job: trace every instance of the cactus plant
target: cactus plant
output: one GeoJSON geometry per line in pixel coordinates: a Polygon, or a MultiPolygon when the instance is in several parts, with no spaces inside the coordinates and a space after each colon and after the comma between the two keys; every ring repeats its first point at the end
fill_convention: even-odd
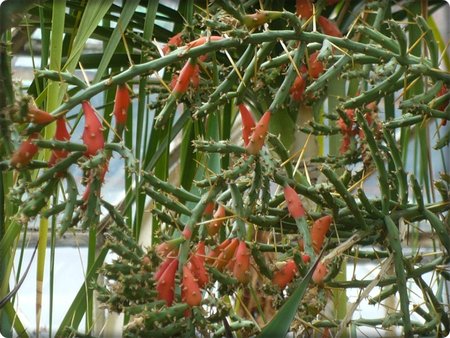
{"type": "MultiPolygon", "coordinates": [[[[101,335],[94,327],[94,296],[110,312],[124,313],[123,336],[230,336],[234,330],[240,336],[284,336],[288,331],[302,335],[351,333],[364,326],[400,329],[404,336],[449,334],[450,328],[445,291],[450,243],[448,231],[449,203],[449,175],[444,164],[438,177],[430,164],[433,145],[442,156],[448,148],[449,92],[450,80],[447,65],[435,24],[425,8],[411,2],[400,8],[384,0],[367,1],[299,1],[271,2],[220,0],[207,4],[181,0],[177,11],[160,1],[115,3],[89,0],[80,5],[72,2],[30,4],[30,8],[4,1],[25,14],[23,24],[35,25],[39,21],[25,19],[40,16],[46,42],[50,23],[53,37],[49,69],[38,69],[26,96],[13,88],[11,79],[0,82],[0,126],[4,140],[0,146],[1,187],[0,258],[1,293],[7,291],[14,257],[9,244],[18,242],[21,227],[38,218],[40,225],[39,262],[43,263],[49,219],[62,234],[68,230],[89,232],[89,256],[84,283],[55,335],[101,335]],[[351,316],[363,298],[382,306],[388,297],[397,297],[399,305],[378,319],[351,316]],[[124,198],[118,205],[106,191],[116,184],[111,178],[116,171],[125,177],[124,198]],[[95,61],[83,49],[88,36],[105,42],[105,48],[95,61]],[[356,270],[367,263],[384,272],[377,277],[361,276],[356,270]],[[357,289],[361,298],[348,310],[346,289],[357,289]],[[96,67],[95,76],[81,80],[75,70],[96,67]],[[427,252],[418,242],[424,230],[432,243],[427,252]],[[346,278],[347,263],[355,264],[355,275],[346,278]],[[413,151],[419,165],[411,169],[408,158],[413,151]],[[72,170],[75,166],[83,173],[80,186],[72,170]],[[367,188],[369,177],[378,181],[378,188],[367,188]],[[80,332],[82,316],[87,319],[85,333],[80,332]],[[115,254],[113,261],[104,261],[108,251],[115,254]],[[412,298],[417,292],[423,297],[416,305],[412,298]],[[82,141],[70,136],[72,132],[82,134],[82,141]],[[174,23],[172,32],[160,23],[174,23]],[[380,295],[368,298],[375,287],[380,295]],[[31,95],[39,108],[29,105],[31,95]],[[410,150],[412,137],[417,148],[410,150]],[[122,159],[118,170],[114,160],[122,159]],[[44,19],[50,12],[54,21],[44,19]],[[97,105],[97,94],[104,101],[97,105]],[[73,128],[69,134],[66,120],[73,128]]],[[[22,334],[20,315],[12,322],[13,305],[7,298],[8,310],[0,313],[2,335],[22,334]]],[[[9,55],[2,50],[0,56],[2,70],[8,74],[9,55]]],[[[3,30],[16,23],[7,19],[0,32],[4,41],[11,37],[3,30]]]]}

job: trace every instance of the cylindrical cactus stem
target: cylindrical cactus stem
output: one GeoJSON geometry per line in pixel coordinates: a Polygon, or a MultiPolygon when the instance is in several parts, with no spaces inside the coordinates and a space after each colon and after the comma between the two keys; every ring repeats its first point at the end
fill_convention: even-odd
{"type": "Polygon", "coordinates": [[[392,251],[394,258],[394,262],[395,272],[397,280],[398,290],[399,288],[400,307],[402,314],[405,335],[410,335],[412,331],[410,314],[409,309],[409,301],[407,283],[407,278],[403,261],[402,246],[400,242],[400,239],[398,227],[395,224],[390,216],[386,215],[384,218],[384,222],[388,235],[390,250],[392,251]]]}
{"type": "Polygon", "coordinates": [[[87,149],[86,145],[78,143],[65,141],[53,140],[37,140],[33,142],[39,147],[42,148],[57,150],[76,151],[81,151],[85,152],[87,149]]]}
{"type": "MultiPolygon", "coordinates": [[[[108,151],[113,151],[120,155],[125,161],[125,164],[126,168],[129,172],[133,172],[135,171],[136,163],[136,159],[134,156],[133,152],[122,143],[106,143],[105,146],[105,150],[108,151]]],[[[111,156],[110,152],[107,156],[109,159],[111,156]]]]}
{"type": "Polygon", "coordinates": [[[144,172],[143,178],[150,183],[153,188],[159,189],[174,196],[183,201],[198,202],[201,198],[196,195],[191,193],[181,187],[176,187],[160,179],[153,174],[144,172]]]}
{"type": "Polygon", "coordinates": [[[293,167],[291,162],[289,159],[289,155],[288,151],[284,145],[281,141],[279,137],[277,137],[274,135],[269,133],[268,136],[268,140],[273,149],[279,157],[282,162],[282,166],[284,166],[288,177],[291,178],[293,177],[293,167]]]}
{"type": "Polygon", "coordinates": [[[105,209],[107,210],[114,221],[119,228],[123,230],[127,228],[127,226],[125,220],[116,207],[106,201],[102,199],[101,198],[100,202],[105,209]]]}
{"type": "Polygon", "coordinates": [[[361,212],[354,198],[348,191],[345,186],[333,170],[325,164],[322,168],[322,172],[334,186],[337,192],[339,193],[346,203],[348,207],[352,212],[358,221],[358,222],[363,229],[367,229],[367,225],[361,212]]]}
{"type": "Polygon", "coordinates": [[[259,248],[259,244],[253,244],[252,247],[251,251],[253,258],[256,263],[258,267],[260,272],[269,279],[271,280],[273,278],[273,274],[272,270],[270,270],[267,264],[263,254],[259,248]]]}
{"type": "MultiPolygon", "coordinates": [[[[204,116],[211,110],[221,103],[223,99],[220,98],[223,93],[227,93],[232,87],[238,79],[238,74],[234,68],[227,76],[216,88],[213,93],[209,96],[209,100],[199,108],[193,116],[195,119],[200,118],[204,116]]],[[[253,45],[249,45],[246,50],[242,55],[240,59],[236,63],[236,69],[246,69],[248,64],[252,59],[254,55],[254,51],[255,47],[253,45]]]]}
{"type": "Polygon", "coordinates": [[[398,148],[393,136],[389,130],[383,129],[383,133],[384,137],[387,142],[396,170],[395,175],[397,179],[398,191],[400,203],[405,206],[408,202],[408,191],[407,178],[407,174],[404,169],[403,165],[402,156],[398,148]]]}
{"type": "Polygon", "coordinates": [[[20,213],[26,217],[32,217],[36,216],[45,205],[56,187],[58,179],[53,178],[48,180],[46,184],[38,191],[34,191],[31,195],[26,202],[24,202],[23,206],[20,213]]]}
{"type": "Polygon", "coordinates": [[[337,62],[327,69],[327,71],[319,77],[306,88],[304,93],[306,94],[314,92],[322,88],[324,88],[329,80],[337,78],[344,67],[351,61],[351,57],[347,55],[343,55],[337,62]]]}
{"type": "MultiPolygon", "coordinates": [[[[428,90],[422,94],[416,95],[407,100],[403,100],[399,105],[399,108],[403,109],[412,108],[417,104],[427,104],[438,96],[438,94],[443,86],[443,81],[437,81],[432,87],[428,88],[428,90]]],[[[434,109],[434,103],[433,105],[432,109],[433,107],[434,109]]]]}
{"type": "Polygon", "coordinates": [[[377,295],[368,299],[368,303],[371,305],[376,305],[374,304],[380,303],[387,298],[397,293],[398,289],[397,285],[393,285],[386,288],[377,295]]]}
{"type": "MultiPolygon", "coordinates": [[[[366,120],[361,112],[357,112],[357,121],[364,132],[365,138],[370,151],[371,155],[374,160],[377,169],[379,174],[378,177],[380,185],[382,200],[382,210],[384,214],[387,214],[389,209],[390,191],[389,192],[388,174],[383,160],[380,155],[380,150],[375,140],[372,129],[368,125],[366,120]]],[[[334,172],[331,171],[330,178],[334,172]]],[[[349,194],[347,190],[345,188],[346,194],[349,194]]]]}
{"type": "Polygon", "coordinates": [[[238,155],[246,153],[246,149],[242,147],[232,144],[228,141],[220,141],[216,142],[201,140],[193,140],[193,146],[199,151],[211,153],[232,154],[238,155]]]}
{"type": "Polygon", "coordinates": [[[60,224],[59,234],[61,237],[70,226],[71,226],[74,212],[77,200],[78,191],[77,186],[75,180],[71,174],[67,173],[65,177],[66,182],[67,186],[66,190],[67,196],[67,200],[63,215],[61,219],[60,224]]]}
{"type": "Polygon", "coordinates": [[[74,152],[66,158],[62,160],[57,163],[51,168],[46,170],[34,181],[30,182],[29,187],[35,187],[39,186],[53,177],[57,176],[57,173],[64,171],[72,165],[77,163],[77,160],[83,156],[83,152],[74,152]]]}
{"type": "Polygon", "coordinates": [[[189,306],[185,304],[180,303],[163,309],[155,309],[157,310],[147,312],[145,316],[146,317],[145,321],[147,326],[152,326],[156,322],[161,323],[165,323],[170,322],[174,319],[183,317],[185,312],[189,306]]]}
{"type": "Polygon", "coordinates": [[[436,69],[439,68],[439,62],[440,54],[438,44],[436,40],[435,36],[433,32],[429,26],[426,19],[420,15],[416,15],[415,19],[419,28],[425,36],[424,37],[425,43],[427,44],[429,53],[429,57],[431,61],[431,66],[436,69]]]}
{"type": "Polygon", "coordinates": [[[243,240],[246,236],[246,228],[244,220],[247,215],[244,209],[244,205],[241,193],[235,184],[229,184],[233,202],[233,206],[236,213],[235,224],[231,232],[236,232],[238,237],[243,240]]]}
{"type": "Polygon", "coordinates": [[[237,165],[232,169],[226,170],[219,174],[208,178],[203,180],[198,181],[195,183],[198,187],[203,188],[208,187],[215,184],[220,180],[234,180],[248,173],[250,169],[250,165],[254,160],[254,156],[249,156],[246,160],[237,165]]]}
{"type": "Polygon", "coordinates": [[[343,104],[344,109],[352,108],[356,108],[373,101],[377,99],[382,92],[384,96],[385,95],[393,91],[394,88],[392,88],[404,73],[406,68],[403,66],[401,66],[390,76],[372,88],[361,94],[360,95],[350,99],[343,104]]]}
{"type": "Polygon", "coordinates": [[[356,26],[356,32],[360,32],[367,37],[377,43],[382,47],[395,53],[399,53],[399,46],[394,40],[387,36],[377,30],[375,30],[367,26],[361,25],[358,26],[356,26]]]}
{"type": "Polygon", "coordinates": [[[300,43],[300,44],[296,51],[294,55],[293,61],[290,65],[282,83],[275,95],[275,96],[268,110],[272,113],[276,113],[283,105],[286,99],[289,95],[290,88],[291,88],[297,76],[300,75],[297,67],[300,63],[305,53],[306,47],[306,43],[300,43]]]}
{"type": "Polygon", "coordinates": [[[100,217],[100,213],[99,202],[100,197],[101,181],[99,177],[91,172],[90,177],[90,181],[87,186],[84,194],[83,199],[86,203],[82,206],[83,212],[84,210],[82,221],[82,229],[86,229],[97,226],[100,217]]]}
{"type": "Polygon", "coordinates": [[[162,204],[163,205],[169,209],[176,212],[180,214],[183,214],[189,216],[191,215],[191,210],[186,207],[182,204],[155,190],[147,186],[143,186],[143,189],[146,194],[152,198],[158,203],[162,204]]]}
{"type": "Polygon", "coordinates": [[[207,268],[208,270],[211,274],[214,280],[218,281],[221,284],[231,286],[235,286],[239,284],[238,280],[225,273],[220,272],[219,270],[213,267],[209,266],[207,268]]]}

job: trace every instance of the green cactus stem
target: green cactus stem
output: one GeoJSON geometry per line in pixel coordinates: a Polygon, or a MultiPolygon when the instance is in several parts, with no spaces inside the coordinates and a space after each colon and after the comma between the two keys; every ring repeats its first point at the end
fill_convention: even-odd
{"type": "Polygon", "coordinates": [[[399,57],[396,59],[403,63],[407,60],[407,39],[405,34],[403,30],[400,26],[396,21],[390,20],[388,23],[390,29],[398,44],[398,51],[399,57]]]}
{"type": "Polygon", "coordinates": [[[399,53],[399,47],[397,43],[392,39],[378,31],[370,28],[371,27],[365,26],[360,25],[355,27],[355,31],[361,33],[365,36],[377,43],[382,47],[394,53],[399,53]]]}
{"type": "Polygon", "coordinates": [[[177,213],[182,214],[189,216],[191,215],[191,210],[182,204],[170,198],[164,194],[155,190],[151,188],[146,185],[144,185],[142,189],[149,196],[154,199],[154,201],[177,213]]]}
{"type": "Polygon", "coordinates": [[[125,166],[130,173],[131,173],[135,172],[136,164],[136,160],[132,151],[128,148],[122,143],[106,143],[105,146],[105,150],[108,151],[113,151],[117,153],[123,158],[125,159],[125,166]]]}
{"type": "Polygon", "coordinates": [[[273,114],[274,114],[283,106],[286,99],[289,95],[289,91],[295,79],[298,75],[299,69],[298,71],[297,65],[299,65],[304,56],[306,48],[306,43],[300,43],[294,55],[293,60],[290,65],[284,77],[283,81],[276,93],[268,110],[273,114]]]}
{"type": "Polygon", "coordinates": [[[223,273],[219,271],[215,268],[207,265],[207,269],[211,274],[213,278],[213,279],[224,285],[231,286],[237,286],[239,282],[238,281],[238,280],[234,278],[227,274],[223,273]]]}
{"type": "Polygon", "coordinates": [[[74,85],[82,89],[84,89],[88,87],[86,83],[82,80],[74,75],[66,71],[62,71],[57,72],[45,69],[44,70],[36,69],[34,73],[38,76],[36,77],[41,77],[49,79],[58,82],[65,82],[65,83],[74,85]]]}
{"type": "Polygon", "coordinates": [[[250,84],[250,80],[252,79],[263,60],[267,58],[274,47],[276,43],[272,42],[266,42],[261,45],[261,47],[250,63],[248,65],[242,77],[242,79],[236,91],[237,93],[237,98],[236,102],[238,103],[242,102],[243,97],[246,89],[250,84]]]}
{"type": "Polygon", "coordinates": [[[393,92],[392,87],[400,77],[404,74],[406,67],[401,66],[390,76],[372,88],[361,94],[360,95],[350,99],[343,104],[344,109],[352,108],[356,108],[373,101],[380,97],[380,93],[384,96],[392,92],[393,92]]]}
{"type": "Polygon", "coordinates": [[[207,152],[210,153],[232,154],[239,155],[244,154],[248,151],[245,148],[232,144],[228,141],[220,141],[216,142],[201,140],[193,140],[193,144],[197,151],[207,152]]]}
{"type": "Polygon", "coordinates": [[[445,135],[439,138],[439,139],[433,147],[433,148],[437,150],[442,148],[450,144],[450,130],[448,131],[447,131],[445,135]]]}
{"type": "Polygon", "coordinates": [[[273,274],[273,272],[268,266],[261,250],[260,249],[260,245],[256,243],[252,243],[251,248],[251,252],[254,259],[258,267],[260,272],[270,280],[272,280],[273,274]]]}
{"type": "Polygon", "coordinates": [[[250,165],[254,160],[254,155],[250,155],[247,159],[240,164],[237,164],[234,168],[229,170],[225,170],[220,174],[207,178],[203,180],[197,181],[195,183],[197,187],[202,188],[208,187],[215,184],[220,180],[235,180],[243,175],[247,174],[250,169],[250,165]]]}
{"type": "Polygon", "coordinates": [[[232,230],[232,233],[237,232],[237,237],[242,240],[245,240],[246,236],[246,228],[244,220],[247,214],[243,207],[244,205],[241,193],[235,184],[228,184],[231,192],[233,202],[233,206],[236,212],[235,225],[232,230]]]}
{"type": "Polygon", "coordinates": [[[381,292],[377,295],[369,298],[368,302],[370,305],[374,305],[381,302],[391,296],[392,296],[397,293],[398,289],[398,287],[397,285],[393,285],[386,288],[381,292]]]}
{"type": "Polygon", "coordinates": [[[38,147],[43,148],[57,150],[65,150],[69,151],[82,152],[84,153],[87,149],[87,147],[83,144],[65,141],[49,140],[35,140],[34,142],[38,147]]]}
{"type": "Polygon", "coordinates": [[[160,179],[153,174],[144,172],[142,177],[155,188],[163,191],[176,197],[182,201],[198,202],[201,198],[196,195],[191,193],[181,187],[176,187],[160,179]]]}
{"type": "Polygon", "coordinates": [[[271,146],[272,146],[272,150],[278,155],[284,166],[286,171],[287,176],[292,179],[294,170],[291,162],[289,159],[289,155],[288,151],[284,145],[281,141],[280,138],[270,133],[268,135],[268,141],[271,146]]]}
{"type": "Polygon", "coordinates": [[[257,161],[256,160],[254,169],[252,182],[249,190],[248,191],[248,197],[247,202],[246,204],[248,208],[253,209],[255,206],[259,197],[259,193],[261,188],[262,182],[262,172],[261,165],[259,161],[257,161]]]}
{"type": "Polygon", "coordinates": [[[57,162],[53,167],[42,172],[42,174],[35,180],[30,182],[28,186],[31,188],[33,187],[37,187],[41,185],[45,182],[54,177],[60,172],[66,171],[71,165],[77,163],[77,160],[83,156],[83,152],[74,152],[66,158],[62,160],[57,162]]]}
{"type": "Polygon", "coordinates": [[[380,151],[376,143],[372,130],[368,125],[366,120],[363,116],[361,112],[356,112],[357,120],[364,132],[368,147],[369,147],[371,155],[374,160],[378,173],[378,178],[379,180],[382,200],[382,210],[385,215],[388,213],[389,207],[390,193],[388,179],[388,174],[386,170],[385,165],[380,155],[380,151]]]}
{"type": "Polygon", "coordinates": [[[397,146],[393,136],[387,129],[383,129],[383,133],[384,137],[387,142],[394,164],[396,170],[395,173],[397,180],[399,199],[400,203],[404,206],[408,203],[408,194],[407,175],[404,169],[402,160],[400,152],[397,146]]]}
{"type": "Polygon", "coordinates": [[[28,199],[28,200],[24,202],[22,209],[20,210],[21,214],[27,217],[33,217],[37,215],[40,211],[47,203],[50,197],[54,191],[57,185],[58,179],[53,178],[49,180],[48,179],[47,183],[38,190],[35,190],[28,199]]]}
{"type": "Polygon", "coordinates": [[[383,213],[376,208],[367,197],[363,189],[359,188],[358,191],[358,196],[360,200],[362,205],[364,208],[369,214],[370,215],[375,218],[381,218],[383,217],[383,213]]]}
{"type": "Polygon", "coordinates": [[[383,127],[387,129],[395,129],[403,127],[405,127],[417,124],[426,119],[427,118],[421,115],[414,115],[410,113],[407,113],[395,119],[390,120],[383,123],[383,127]]]}
{"type": "Polygon", "coordinates": [[[306,134],[319,135],[334,135],[339,133],[340,132],[340,128],[332,126],[317,123],[317,122],[310,120],[312,121],[308,121],[308,125],[312,128],[306,127],[300,127],[299,129],[306,134]]]}
{"type": "Polygon", "coordinates": [[[425,92],[421,94],[414,96],[407,100],[403,100],[399,105],[399,108],[403,109],[412,108],[417,104],[427,104],[435,98],[439,92],[442,87],[443,83],[442,81],[437,81],[434,85],[425,92]]]}
{"type": "MultiPolygon", "coordinates": [[[[407,279],[419,276],[425,273],[435,271],[439,265],[445,261],[445,257],[439,257],[434,260],[419,267],[407,273],[407,279]]],[[[337,281],[331,281],[327,283],[327,286],[331,288],[364,288],[368,286],[373,280],[364,279],[366,280],[337,281]]],[[[379,287],[394,285],[398,285],[398,275],[392,276],[387,276],[380,280],[377,285],[379,287]]]]}
{"type": "Polygon", "coordinates": [[[368,227],[360,210],[355,200],[346,188],[342,182],[331,168],[325,165],[322,168],[322,172],[334,186],[336,190],[342,197],[360,225],[365,231],[368,227]]]}
{"type": "Polygon", "coordinates": [[[67,199],[63,215],[61,219],[60,226],[59,235],[62,236],[65,232],[72,224],[73,216],[75,208],[77,204],[78,189],[74,177],[69,173],[65,176],[67,186],[66,191],[67,195],[67,199]]]}
{"type": "MultiPolygon", "coordinates": [[[[222,94],[228,92],[234,85],[238,79],[238,72],[234,68],[227,76],[217,87],[214,91],[209,97],[208,101],[199,108],[193,115],[194,119],[200,118],[206,115],[210,111],[215,108],[225,100],[222,94]]],[[[254,55],[255,46],[249,45],[246,50],[241,57],[236,63],[236,68],[240,71],[247,68],[254,55]]]]}
{"type": "Polygon", "coordinates": [[[439,48],[433,33],[428,24],[426,20],[423,16],[418,15],[415,19],[418,26],[424,35],[424,40],[428,47],[429,55],[431,62],[431,66],[436,69],[439,68],[439,58],[440,54],[439,52],[439,48]]]}
{"type": "Polygon", "coordinates": [[[349,55],[345,55],[339,59],[339,60],[326,70],[326,72],[320,76],[317,80],[312,83],[306,88],[304,93],[305,95],[319,90],[319,89],[324,88],[329,80],[338,78],[343,69],[352,59],[349,55]]]}
{"type": "MultiPolygon", "coordinates": [[[[245,320],[242,320],[238,321],[231,321],[233,322],[227,324],[229,329],[231,329],[231,331],[237,331],[241,329],[247,329],[252,328],[256,325],[253,321],[245,320]]],[[[222,337],[226,331],[224,326],[222,326],[216,330],[213,334],[213,337],[222,337]]]]}
{"type": "Polygon", "coordinates": [[[400,307],[402,315],[403,320],[404,334],[407,338],[412,336],[412,329],[409,308],[409,302],[407,282],[407,276],[405,272],[405,267],[403,261],[402,246],[400,240],[399,230],[394,222],[391,217],[386,215],[384,218],[384,220],[387,231],[390,247],[393,253],[394,257],[394,264],[400,300],[400,307]]]}

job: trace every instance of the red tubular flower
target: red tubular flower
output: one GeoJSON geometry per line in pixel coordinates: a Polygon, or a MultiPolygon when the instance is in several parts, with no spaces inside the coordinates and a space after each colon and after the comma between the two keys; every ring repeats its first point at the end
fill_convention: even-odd
{"type": "Polygon", "coordinates": [[[263,146],[269,129],[269,125],[271,116],[271,112],[267,111],[261,118],[256,125],[250,137],[249,142],[246,148],[248,153],[255,155],[259,153],[263,146]]]}
{"type": "Polygon", "coordinates": [[[303,74],[298,76],[297,76],[294,82],[289,91],[292,99],[295,101],[302,101],[303,97],[303,94],[306,88],[306,81],[304,76],[303,74]]]}
{"type": "Polygon", "coordinates": [[[183,266],[183,276],[181,286],[181,295],[182,301],[192,307],[200,305],[202,299],[202,295],[198,284],[195,279],[193,274],[187,266],[183,266]]]}
{"type": "Polygon", "coordinates": [[[218,270],[222,270],[233,257],[236,250],[239,244],[239,240],[237,238],[233,238],[230,242],[219,254],[215,263],[215,268],[216,266],[218,270]]]}
{"type": "Polygon", "coordinates": [[[38,124],[47,124],[54,121],[55,117],[50,114],[49,113],[38,108],[30,104],[28,107],[28,112],[27,117],[30,122],[38,124]]]}
{"type": "MultiPolygon", "coordinates": [[[[55,140],[60,141],[69,141],[70,139],[70,134],[67,129],[65,117],[59,117],[56,121],[56,129],[54,137],[55,140]]],[[[49,166],[53,166],[54,165],[59,161],[67,157],[69,153],[67,150],[53,150],[49,161],[49,166]]]]}
{"type": "Polygon", "coordinates": [[[199,287],[203,287],[205,285],[209,282],[209,276],[206,270],[205,266],[204,257],[202,260],[202,257],[196,254],[192,254],[190,258],[188,265],[189,268],[194,276],[197,280],[198,284],[199,287]]]}
{"type": "Polygon", "coordinates": [[[242,123],[242,137],[244,141],[244,145],[247,146],[250,140],[250,137],[254,128],[255,128],[255,122],[250,112],[247,107],[243,104],[239,104],[239,109],[241,117],[242,123]]]}
{"type": "Polygon", "coordinates": [[[312,4],[310,0],[297,0],[296,3],[296,12],[297,16],[301,16],[302,19],[309,19],[313,14],[313,8],[312,4]]]}
{"type": "Polygon", "coordinates": [[[113,113],[115,117],[117,124],[125,125],[127,121],[127,114],[130,103],[131,102],[129,92],[126,84],[122,84],[117,86],[115,97],[115,101],[114,106],[113,113]]]}
{"type": "Polygon", "coordinates": [[[213,218],[207,225],[207,229],[209,236],[213,236],[218,233],[222,224],[225,222],[224,218],[226,215],[225,207],[223,205],[219,205],[218,209],[216,211],[213,216],[213,218]]]}
{"type": "Polygon", "coordinates": [[[173,47],[178,47],[182,45],[183,43],[182,36],[182,32],[179,32],[168,40],[168,42],[162,49],[164,55],[168,54],[169,51],[170,53],[170,48],[173,47]]]}
{"type": "Polygon", "coordinates": [[[250,253],[245,242],[246,241],[240,241],[238,247],[236,251],[235,260],[233,271],[234,276],[239,282],[244,283],[248,283],[250,276],[249,272],[250,264],[250,253]]]}
{"type": "Polygon", "coordinates": [[[284,195],[288,210],[291,216],[295,219],[306,216],[305,215],[305,211],[301,201],[298,195],[294,189],[288,185],[287,184],[284,188],[284,195]]]}
{"type": "Polygon", "coordinates": [[[330,225],[332,221],[332,216],[328,215],[325,216],[320,218],[315,221],[311,229],[311,233],[312,245],[316,253],[319,253],[321,249],[327,233],[330,227],[330,225]]]}
{"type": "Polygon", "coordinates": [[[323,16],[319,16],[318,23],[321,28],[323,33],[330,36],[338,37],[342,37],[343,35],[342,33],[334,22],[330,20],[323,16]]]}
{"type": "Polygon", "coordinates": [[[10,162],[11,167],[20,168],[29,164],[34,156],[38,151],[38,147],[32,141],[39,138],[39,133],[34,133],[29,136],[27,140],[23,141],[19,147],[12,155],[10,162]]]}
{"type": "Polygon", "coordinates": [[[172,262],[175,258],[171,257],[166,257],[166,258],[159,266],[154,275],[154,280],[157,281],[158,281],[167,268],[172,262]]]}
{"type": "Polygon", "coordinates": [[[311,77],[315,79],[319,77],[320,75],[324,70],[324,66],[322,62],[316,59],[319,53],[318,51],[310,55],[309,60],[309,67],[308,72],[310,76],[311,77]]]}
{"type": "Polygon", "coordinates": [[[281,289],[284,289],[288,283],[289,284],[292,281],[296,274],[298,270],[298,269],[295,263],[292,259],[291,259],[286,262],[286,263],[282,268],[277,271],[274,272],[272,280],[272,283],[276,285],[281,289]]]}
{"type": "Polygon", "coordinates": [[[328,273],[328,269],[326,265],[322,262],[319,262],[316,267],[314,271],[312,276],[312,280],[317,284],[322,284],[325,277],[328,273]]]}
{"type": "Polygon", "coordinates": [[[178,259],[174,259],[168,266],[160,277],[157,282],[156,288],[157,292],[157,298],[160,300],[165,300],[168,307],[173,303],[174,298],[175,278],[176,273],[178,266],[178,259]]]}
{"type": "Polygon", "coordinates": [[[84,143],[87,147],[85,154],[86,156],[91,157],[95,155],[98,151],[104,149],[104,140],[102,124],[96,114],[95,110],[88,101],[83,101],[82,105],[85,115],[85,124],[83,133],[82,138],[84,143]]]}

